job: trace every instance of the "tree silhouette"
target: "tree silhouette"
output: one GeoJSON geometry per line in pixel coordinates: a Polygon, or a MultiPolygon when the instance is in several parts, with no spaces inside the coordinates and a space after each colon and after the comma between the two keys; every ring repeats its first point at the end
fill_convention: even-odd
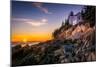
{"type": "Polygon", "coordinates": [[[58,32],[59,34],[59,29],[58,29],[54,30],[54,32],[52,34],[53,37],[56,38],[57,38],[58,32]]]}
{"type": "Polygon", "coordinates": [[[69,25],[69,23],[68,19],[65,19],[65,25],[69,25]]]}
{"type": "Polygon", "coordinates": [[[96,21],[96,16],[95,11],[96,13],[96,7],[94,6],[84,6],[83,10],[81,12],[83,19],[84,20],[89,21],[91,26],[94,26],[96,21]]]}

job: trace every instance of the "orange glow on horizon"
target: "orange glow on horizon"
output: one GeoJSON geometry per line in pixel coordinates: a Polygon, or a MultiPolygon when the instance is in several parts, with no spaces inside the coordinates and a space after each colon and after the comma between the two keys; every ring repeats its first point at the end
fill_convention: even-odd
{"type": "Polygon", "coordinates": [[[27,39],[24,38],[23,41],[25,44],[27,41],[27,39]]]}
{"type": "Polygon", "coordinates": [[[12,35],[11,40],[13,42],[24,42],[31,41],[42,42],[47,40],[51,40],[52,39],[52,35],[50,34],[37,34],[39,33],[32,35],[17,35],[19,34],[12,35]]]}

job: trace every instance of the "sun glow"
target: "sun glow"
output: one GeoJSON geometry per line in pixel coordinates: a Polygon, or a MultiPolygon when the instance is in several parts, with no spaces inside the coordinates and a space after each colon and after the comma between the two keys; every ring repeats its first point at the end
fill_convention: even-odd
{"type": "Polygon", "coordinates": [[[46,41],[47,40],[51,40],[52,39],[52,35],[50,33],[46,34],[48,33],[44,34],[40,33],[41,34],[37,33],[36,34],[32,35],[34,34],[30,35],[23,35],[25,34],[21,35],[18,35],[16,34],[12,36],[12,42],[20,42],[18,41],[25,43],[29,41],[42,42],[46,41]]]}
{"type": "Polygon", "coordinates": [[[23,42],[26,43],[27,41],[26,37],[25,39],[24,37],[23,42]]]}

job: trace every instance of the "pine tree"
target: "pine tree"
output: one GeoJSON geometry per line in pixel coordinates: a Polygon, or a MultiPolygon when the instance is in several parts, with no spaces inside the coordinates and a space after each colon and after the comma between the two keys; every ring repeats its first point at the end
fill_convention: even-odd
{"type": "Polygon", "coordinates": [[[95,11],[96,13],[96,7],[94,6],[84,6],[83,10],[81,12],[82,16],[84,20],[89,21],[91,26],[94,26],[96,21],[96,16],[95,11]]]}
{"type": "Polygon", "coordinates": [[[58,32],[59,34],[59,29],[58,29],[54,30],[54,32],[52,34],[53,37],[56,38],[57,38],[58,32]]]}

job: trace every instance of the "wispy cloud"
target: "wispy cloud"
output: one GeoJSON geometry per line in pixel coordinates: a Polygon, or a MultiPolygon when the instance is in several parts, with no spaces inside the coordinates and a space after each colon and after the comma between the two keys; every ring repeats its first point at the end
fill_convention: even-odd
{"type": "Polygon", "coordinates": [[[12,21],[24,22],[31,20],[31,19],[19,18],[12,18],[12,21]]]}
{"type": "Polygon", "coordinates": [[[51,14],[53,13],[49,11],[48,8],[44,7],[43,8],[43,4],[38,2],[39,3],[33,3],[34,6],[38,8],[42,11],[47,14],[51,14]]]}
{"type": "Polygon", "coordinates": [[[23,22],[35,27],[40,26],[47,24],[48,20],[47,19],[35,20],[22,18],[14,18],[13,17],[12,22],[16,21],[17,22],[23,22]]]}
{"type": "Polygon", "coordinates": [[[34,21],[36,20],[25,22],[26,23],[27,23],[33,26],[41,26],[47,24],[47,19],[43,19],[39,21],[34,21]]]}

